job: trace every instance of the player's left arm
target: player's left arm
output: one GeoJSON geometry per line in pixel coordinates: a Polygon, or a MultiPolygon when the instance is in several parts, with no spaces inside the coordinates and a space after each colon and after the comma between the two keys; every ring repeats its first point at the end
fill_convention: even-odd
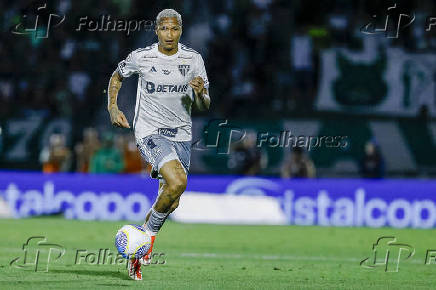
{"type": "Polygon", "coordinates": [[[192,88],[193,88],[194,92],[194,101],[198,109],[202,111],[207,110],[209,109],[210,105],[210,99],[208,91],[208,89],[204,87],[204,81],[201,76],[197,76],[189,83],[192,88]]]}
{"type": "Polygon", "coordinates": [[[197,55],[195,70],[197,76],[193,78],[189,84],[193,88],[194,92],[194,102],[197,107],[200,111],[204,111],[209,109],[211,100],[209,94],[209,83],[205,67],[204,62],[200,54],[197,55]]]}

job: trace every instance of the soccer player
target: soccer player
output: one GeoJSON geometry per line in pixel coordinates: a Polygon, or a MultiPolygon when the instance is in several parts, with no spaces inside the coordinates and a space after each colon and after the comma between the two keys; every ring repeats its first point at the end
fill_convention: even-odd
{"type": "Polygon", "coordinates": [[[136,280],[142,280],[141,265],[146,265],[150,263],[152,248],[156,235],[170,213],[178,207],[180,197],[187,185],[187,175],[190,163],[191,133],[191,106],[193,102],[201,110],[207,110],[210,105],[210,98],[208,94],[209,83],[201,54],[179,42],[182,31],[182,19],[180,14],[172,9],[164,9],[157,15],[155,32],[158,37],[158,42],[147,47],[138,49],[130,53],[127,58],[119,63],[117,69],[111,76],[108,89],[108,109],[112,124],[119,127],[130,128],[130,124],[117,105],[117,96],[121,86],[123,78],[128,77],[135,73],[139,75],[138,80],[135,114],[133,122],[133,129],[138,147],[142,157],[152,165],[151,177],[159,179],[159,195],[147,215],[143,227],[152,237],[152,243],[149,251],[140,259],[133,259],[129,261],[129,276],[136,280]]]}

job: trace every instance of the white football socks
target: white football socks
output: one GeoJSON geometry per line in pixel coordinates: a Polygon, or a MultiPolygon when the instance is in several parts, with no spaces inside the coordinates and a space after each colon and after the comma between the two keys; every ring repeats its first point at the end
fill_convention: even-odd
{"type": "Polygon", "coordinates": [[[150,216],[146,224],[145,228],[148,234],[152,235],[150,236],[155,236],[160,229],[164,223],[169,213],[161,213],[157,212],[152,206],[150,216]]]}

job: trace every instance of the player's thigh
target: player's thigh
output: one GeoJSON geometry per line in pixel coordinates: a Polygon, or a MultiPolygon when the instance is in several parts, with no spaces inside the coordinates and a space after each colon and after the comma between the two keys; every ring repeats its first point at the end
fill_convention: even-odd
{"type": "Polygon", "coordinates": [[[145,137],[137,141],[137,145],[143,159],[147,162],[152,165],[152,169],[150,173],[152,178],[159,178],[162,176],[159,176],[160,167],[166,162],[173,159],[179,159],[171,141],[157,134],[153,134],[145,137]]]}
{"type": "Polygon", "coordinates": [[[191,149],[191,142],[189,141],[184,141],[180,142],[174,142],[173,145],[178,157],[178,158],[182,165],[185,170],[185,173],[188,174],[189,169],[190,165],[191,149]]]}
{"type": "Polygon", "coordinates": [[[185,171],[181,162],[177,159],[173,159],[163,164],[159,172],[164,179],[169,189],[176,192],[180,194],[185,190],[187,183],[187,177],[185,171]]]}

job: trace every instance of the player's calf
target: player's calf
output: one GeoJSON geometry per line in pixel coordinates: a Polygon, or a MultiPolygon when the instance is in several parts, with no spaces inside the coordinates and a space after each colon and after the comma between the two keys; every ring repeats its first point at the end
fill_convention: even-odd
{"type": "Polygon", "coordinates": [[[176,200],[179,199],[182,194],[185,190],[187,185],[187,177],[185,172],[179,160],[171,160],[163,165],[161,169],[160,168],[160,173],[163,177],[165,181],[165,184],[163,184],[161,193],[158,197],[154,205],[154,209],[159,212],[164,213],[168,213],[171,207],[176,200]]]}
{"type": "Polygon", "coordinates": [[[180,198],[180,197],[176,199],[171,206],[169,212],[171,213],[179,206],[180,198]]]}

